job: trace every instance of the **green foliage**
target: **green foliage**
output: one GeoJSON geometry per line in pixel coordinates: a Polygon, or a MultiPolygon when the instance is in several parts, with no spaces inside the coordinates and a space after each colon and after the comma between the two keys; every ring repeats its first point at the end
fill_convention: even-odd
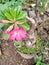
{"type": "Polygon", "coordinates": [[[41,0],[39,1],[43,4],[41,5],[44,6],[46,4],[47,0],[41,0]]]}
{"type": "Polygon", "coordinates": [[[0,33],[2,33],[2,29],[4,26],[4,24],[0,23],[0,33]]]}
{"type": "MultiPolygon", "coordinates": [[[[22,5],[22,3],[21,0],[15,1],[15,0],[11,0],[11,1],[10,0],[0,0],[1,3],[0,5],[0,21],[1,19],[8,19],[9,16],[10,20],[12,21],[11,19],[12,17],[11,16],[13,16],[14,17],[14,15],[13,15],[15,12],[13,11],[13,9],[9,9],[11,14],[8,13],[8,8],[12,7],[12,8],[15,8],[16,6],[22,5]],[[4,14],[4,12],[6,13],[4,14]],[[4,2],[4,5],[3,2],[4,2]],[[6,3],[5,3],[6,2],[6,3]],[[6,11],[7,11],[7,12],[6,11]]],[[[0,30],[4,26],[4,24],[0,24],[0,30]]],[[[16,13],[18,13],[16,12],[16,13]]],[[[20,7],[21,8],[21,7],[20,7]]]]}
{"type": "Polygon", "coordinates": [[[35,62],[41,61],[42,60],[42,56],[35,58],[35,62]]]}
{"type": "Polygon", "coordinates": [[[15,47],[18,46],[16,47],[21,46],[25,45],[24,44],[24,42],[23,41],[17,42],[19,41],[13,41],[15,47]]]}
{"type": "Polygon", "coordinates": [[[37,52],[38,51],[34,48],[26,48],[26,46],[22,46],[21,48],[18,48],[18,52],[19,51],[25,54],[33,54],[37,52]]]}
{"type": "Polygon", "coordinates": [[[36,44],[37,50],[41,50],[43,42],[42,41],[40,38],[38,38],[36,44]]]}
{"type": "Polygon", "coordinates": [[[5,24],[0,23],[0,31],[1,29],[4,25],[5,24]]]}
{"type": "Polygon", "coordinates": [[[47,0],[40,0],[38,6],[39,4],[39,9],[41,13],[45,13],[43,12],[47,11],[48,7],[49,9],[48,5],[49,1],[47,0]]]}
{"type": "Polygon", "coordinates": [[[42,42],[39,38],[38,41],[39,42],[37,42],[35,47],[33,48],[27,48],[25,45],[25,41],[24,43],[23,41],[24,45],[17,49],[19,51],[26,54],[33,54],[39,51],[40,49],[41,51],[41,46],[42,42]]]}
{"type": "Polygon", "coordinates": [[[42,56],[38,56],[40,57],[35,58],[35,61],[36,65],[49,65],[49,64],[44,64],[46,63],[42,62],[42,56]]]}
{"type": "Polygon", "coordinates": [[[44,8],[42,7],[39,8],[41,13],[45,12],[44,11],[44,8]]]}
{"type": "Polygon", "coordinates": [[[16,21],[20,21],[18,20],[25,19],[23,18],[27,15],[25,11],[24,13],[21,9],[21,6],[16,7],[15,9],[11,8],[7,8],[9,9],[3,11],[2,13],[1,11],[1,15],[0,18],[3,14],[4,17],[1,17],[4,19],[5,16],[7,20],[13,21],[15,18],[16,21]],[[13,16],[13,14],[14,14],[14,15],[13,16]]]}
{"type": "MultiPolygon", "coordinates": [[[[9,0],[0,0],[0,3],[5,3],[11,1],[9,0]]],[[[13,1],[17,1],[15,0],[10,0],[13,1]]]]}
{"type": "Polygon", "coordinates": [[[9,34],[3,34],[2,36],[4,40],[8,40],[9,38],[9,34]]]}
{"type": "Polygon", "coordinates": [[[21,0],[15,1],[16,0],[12,0],[10,1],[6,0],[3,2],[7,2],[3,4],[1,1],[0,7],[0,11],[2,11],[9,8],[10,7],[14,8],[18,6],[22,6],[22,1],[21,0]]]}
{"type": "Polygon", "coordinates": [[[18,26],[25,28],[25,30],[30,30],[30,25],[27,23],[23,24],[22,26],[22,24],[18,26]]]}
{"type": "Polygon", "coordinates": [[[10,22],[10,23],[17,22],[18,20],[19,23],[24,22],[24,24],[19,24],[19,26],[25,28],[27,30],[31,29],[30,28],[30,27],[25,17],[27,14],[25,11],[22,11],[22,7],[20,6],[15,7],[17,8],[8,8],[8,9],[3,11],[3,12],[0,13],[0,19],[7,20],[11,21],[10,22]]]}
{"type": "Polygon", "coordinates": [[[47,41],[47,46],[49,49],[49,41],[47,41]]]}

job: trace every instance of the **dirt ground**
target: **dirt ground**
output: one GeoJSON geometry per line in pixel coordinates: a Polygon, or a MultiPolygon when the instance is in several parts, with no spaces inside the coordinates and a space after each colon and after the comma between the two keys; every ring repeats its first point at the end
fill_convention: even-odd
{"type": "Polygon", "coordinates": [[[27,60],[23,58],[17,53],[15,48],[13,44],[11,42],[0,39],[0,41],[2,48],[3,53],[1,57],[0,55],[0,65],[33,65],[34,63],[33,59],[29,60],[27,60]]]}

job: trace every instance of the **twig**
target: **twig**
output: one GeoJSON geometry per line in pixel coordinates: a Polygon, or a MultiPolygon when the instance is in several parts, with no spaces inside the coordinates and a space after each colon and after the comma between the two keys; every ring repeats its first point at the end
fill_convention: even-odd
{"type": "Polygon", "coordinates": [[[45,11],[45,13],[43,13],[49,17],[49,12],[45,11]]]}
{"type": "Polygon", "coordinates": [[[26,20],[27,18],[30,22],[31,20],[31,23],[35,24],[35,20],[27,16],[26,15],[26,20]]]}
{"type": "Polygon", "coordinates": [[[38,0],[36,0],[36,5],[35,10],[37,19],[39,17],[39,13],[38,4],[38,0]]]}

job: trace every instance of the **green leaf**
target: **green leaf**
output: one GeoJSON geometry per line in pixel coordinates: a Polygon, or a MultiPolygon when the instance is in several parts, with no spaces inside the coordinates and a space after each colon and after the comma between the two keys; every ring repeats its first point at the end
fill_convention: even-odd
{"type": "Polygon", "coordinates": [[[8,20],[12,21],[13,19],[11,15],[8,11],[5,10],[4,14],[8,20]]]}
{"type": "Polygon", "coordinates": [[[15,2],[15,6],[22,6],[23,2],[22,0],[19,0],[15,2]]]}
{"type": "Polygon", "coordinates": [[[0,30],[4,25],[5,24],[0,23],[0,30]]]}
{"type": "Polygon", "coordinates": [[[40,62],[42,60],[42,56],[35,58],[35,62],[40,62]]]}
{"type": "Polygon", "coordinates": [[[11,6],[11,2],[6,2],[4,5],[7,7],[11,6]]]}
{"type": "Polygon", "coordinates": [[[3,34],[2,36],[4,40],[8,40],[10,35],[8,34],[3,34]]]}
{"type": "Polygon", "coordinates": [[[41,62],[39,61],[35,64],[37,65],[41,65],[41,62]]]}
{"type": "Polygon", "coordinates": [[[0,1],[1,3],[1,0],[0,1]]]}
{"type": "Polygon", "coordinates": [[[2,2],[5,2],[5,0],[2,0],[2,2]]]}
{"type": "Polygon", "coordinates": [[[17,46],[19,46],[19,42],[15,41],[14,40],[14,44],[15,48],[17,46]]]}
{"type": "Polygon", "coordinates": [[[0,12],[0,20],[4,20],[5,19],[6,20],[7,19],[3,13],[4,12],[0,12]]]}
{"type": "Polygon", "coordinates": [[[13,18],[15,18],[15,14],[16,15],[14,10],[11,8],[10,9],[10,14],[11,14],[13,18]]]}
{"type": "Polygon", "coordinates": [[[21,45],[21,46],[25,43],[23,41],[17,42],[19,41],[14,41],[14,45],[15,47],[21,45]]]}
{"type": "Polygon", "coordinates": [[[14,2],[16,0],[11,0],[14,2]]]}
{"type": "Polygon", "coordinates": [[[26,15],[27,17],[27,13],[22,11],[22,13],[20,10],[20,12],[17,19],[18,20],[25,18],[26,15]]]}
{"type": "Polygon", "coordinates": [[[15,9],[16,15],[16,17],[17,19],[20,12],[22,9],[22,7],[21,6],[17,6],[15,9]]]}
{"type": "Polygon", "coordinates": [[[49,41],[47,41],[46,45],[47,43],[47,47],[49,47],[49,41]]]}
{"type": "Polygon", "coordinates": [[[3,4],[0,4],[0,11],[3,11],[5,8],[3,4]]]}
{"type": "Polygon", "coordinates": [[[19,25],[19,26],[24,28],[26,31],[30,30],[30,25],[27,23],[23,24],[19,25]]]}
{"type": "Polygon", "coordinates": [[[41,0],[43,6],[44,5],[46,5],[44,4],[48,1],[46,0],[41,0]]]}
{"type": "Polygon", "coordinates": [[[45,12],[44,11],[44,8],[42,7],[39,8],[41,13],[45,12]]]}
{"type": "Polygon", "coordinates": [[[26,23],[27,22],[26,18],[25,18],[18,20],[18,21],[26,23]]]}
{"type": "Polygon", "coordinates": [[[42,51],[42,54],[46,54],[47,52],[46,51],[42,51]]]}

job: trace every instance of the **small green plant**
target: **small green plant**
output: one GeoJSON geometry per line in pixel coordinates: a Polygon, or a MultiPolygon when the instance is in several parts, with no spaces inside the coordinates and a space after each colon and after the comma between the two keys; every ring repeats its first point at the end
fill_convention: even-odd
{"type": "Polygon", "coordinates": [[[49,1],[47,0],[40,0],[38,6],[39,4],[39,9],[41,14],[48,10],[49,9],[48,5],[49,7],[49,1]]]}
{"type": "Polygon", "coordinates": [[[47,64],[43,62],[42,61],[42,56],[38,56],[40,57],[35,58],[35,61],[36,65],[49,65],[49,64],[47,64]]]}
{"type": "Polygon", "coordinates": [[[40,1],[37,0],[36,3],[29,4],[31,5],[31,8],[32,6],[35,11],[37,7],[38,11],[39,9],[40,14],[44,14],[45,12],[49,12],[49,0],[38,0],[40,1]]]}
{"type": "MultiPolygon", "coordinates": [[[[42,43],[41,39],[38,39],[36,44],[34,48],[27,48],[25,45],[24,40],[23,42],[19,42],[21,43],[21,47],[19,48],[18,46],[17,50],[21,52],[26,54],[30,54],[35,53],[41,50],[42,46],[41,47],[42,43]]],[[[17,45],[20,46],[18,44],[20,43],[16,42],[14,44],[16,47],[17,45]]]]}

